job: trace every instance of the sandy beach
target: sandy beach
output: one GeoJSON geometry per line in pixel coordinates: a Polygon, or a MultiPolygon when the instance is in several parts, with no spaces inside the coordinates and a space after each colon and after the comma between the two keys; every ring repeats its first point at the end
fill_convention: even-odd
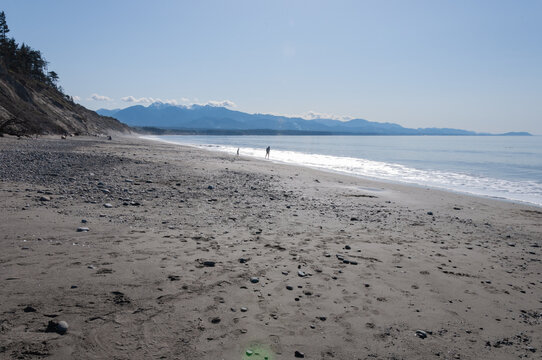
{"type": "Polygon", "coordinates": [[[428,189],[367,180],[262,160],[253,159],[127,137],[110,140],[90,137],[24,139],[0,137],[0,359],[15,359],[483,359],[541,358],[542,350],[542,208],[428,189]],[[57,324],[63,320],[69,325],[65,334],[57,324]]]}

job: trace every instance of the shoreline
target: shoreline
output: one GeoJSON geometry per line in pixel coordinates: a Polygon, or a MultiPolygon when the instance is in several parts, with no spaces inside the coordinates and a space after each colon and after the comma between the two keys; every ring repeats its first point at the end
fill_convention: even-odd
{"type": "Polygon", "coordinates": [[[288,164],[281,164],[130,137],[114,137],[114,141],[94,138],[0,140],[0,216],[0,268],[2,288],[0,292],[0,358],[148,359],[153,358],[208,359],[263,359],[264,351],[269,359],[294,358],[295,350],[304,353],[306,359],[427,358],[458,359],[537,357],[542,349],[542,295],[541,266],[542,212],[539,207],[437,190],[375,181],[288,164]],[[45,331],[49,321],[67,321],[70,330],[64,335],[45,331]]]}
{"type": "MultiPolygon", "coordinates": [[[[267,160],[255,156],[243,155],[242,156],[259,161],[270,161],[277,164],[292,166],[297,166],[344,176],[348,176],[368,181],[379,182],[386,184],[398,185],[410,187],[431,189],[431,190],[448,192],[460,195],[469,196],[498,201],[502,201],[522,205],[531,206],[537,208],[542,208],[542,204],[496,196],[480,194],[463,190],[459,190],[431,185],[425,185],[412,182],[380,178],[367,176],[344,172],[343,171],[301,164],[299,163],[291,163],[283,161],[271,159],[267,160]]],[[[183,146],[212,152],[223,153],[231,155],[228,152],[190,144],[183,144],[152,137],[156,135],[136,135],[137,139],[145,140],[179,146],[183,147],[183,146]]]]}

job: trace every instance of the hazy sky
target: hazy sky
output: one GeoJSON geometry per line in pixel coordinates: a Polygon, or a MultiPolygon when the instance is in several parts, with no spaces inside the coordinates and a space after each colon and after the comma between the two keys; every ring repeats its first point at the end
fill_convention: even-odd
{"type": "Polygon", "coordinates": [[[492,132],[525,131],[542,134],[542,1],[472,1],[376,1],[146,1],[2,0],[0,7],[6,14],[11,36],[40,50],[60,77],[60,83],[67,93],[79,98],[80,103],[92,109],[125,107],[158,99],[182,104],[215,102],[240,111],[293,115],[364,118],[373,121],[398,123],[407,127],[450,127],[492,132]]]}

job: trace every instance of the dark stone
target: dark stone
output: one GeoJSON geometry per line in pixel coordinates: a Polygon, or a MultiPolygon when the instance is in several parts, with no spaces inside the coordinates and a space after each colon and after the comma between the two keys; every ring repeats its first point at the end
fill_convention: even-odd
{"type": "Polygon", "coordinates": [[[31,306],[28,306],[24,308],[23,311],[26,312],[36,312],[37,310],[31,306]]]}
{"type": "Polygon", "coordinates": [[[68,324],[64,321],[60,321],[58,322],[51,320],[48,323],[47,327],[44,332],[52,332],[57,333],[62,335],[66,333],[68,329],[68,324]]]}
{"type": "Polygon", "coordinates": [[[346,245],[344,248],[344,249],[349,250],[351,249],[351,246],[350,245],[346,245]]]}
{"type": "Polygon", "coordinates": [[[432,216],[433,214],[433,212],[432,211],[428,211],[427,214],[428,215],[432,216]]]}
{"type": "Polygon", "coordinates": [[[204,266],[209,267],[213,267],[215,266],[215,262],[213,261],[204,261],[203,264],[204,266]]]}
{"type": "Polygon", "coordinates": [[[123,293],[119,291],[112,291],[114,292],[110,292],[114,295],[113,302],[118,305],[125,305],[130,303],[131,302],[127,296],[123,293]]]}
{"type": "Polygon", "coordinates": [[[420,338],[423,339],[427,338],[427,333],[425,331],[421,330],[416,330],[416,331],[415,335],[420,338]]]}
{"type": "Polygon", "coordinates": [[[294,354],[295,357],[298,358],[303,358],[305,357],[304,353],[301,352],[296,350],[294,354]]]}
{"type": "Polygon", "coordinates": [[[259,282],[259,278],[257,277],[251,277],[250,280],[251,283],[257,283],[259,282]]]}
{"type": "Polygon", "coordinates": [[[211,319],[210,322],[214,324],[216,324],[220,323],[221,319],[219,317],[215,317],[211,319]]]}
{"type": "Polygon", "coordinates": [[[288,286],[287,284],[286,289],[292,291],[293,289],[293,287],[289,285],[288,286]]]}

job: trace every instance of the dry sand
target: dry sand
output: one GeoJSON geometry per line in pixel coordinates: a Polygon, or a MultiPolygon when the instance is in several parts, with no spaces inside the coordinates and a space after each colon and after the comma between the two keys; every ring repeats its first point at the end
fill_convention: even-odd
{"type": "Polygon", "coordinates": [[[542,208],[413,187],[377,182],[265,161],[134,139],[71,138],[67,140],[0,138],[0,358],[106,359],[288,359],[303,356],[307,359],[488,359],[541,358],[542,350],[542,208]],[[63,335],[56,332],[55,322],[66,321],[70,329],[63,335]]]}

